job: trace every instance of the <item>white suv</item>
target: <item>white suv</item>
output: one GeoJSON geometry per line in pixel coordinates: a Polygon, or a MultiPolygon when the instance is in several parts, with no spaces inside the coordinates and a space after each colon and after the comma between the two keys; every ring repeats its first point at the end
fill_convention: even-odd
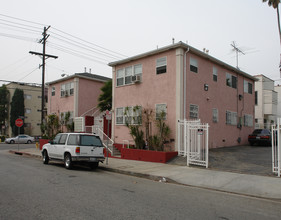
{"type": "Polygon", "coordinates": [[[103,162],[105,158],[104,155],[104,148],[99,136],[94,134],[82,133],[59,133],[53,140],[43,146],[42,149],[43,163],[48,165],[49,160],[59,160],[64,161],[64,164],[67,169],[71,169],[74,163],[88,163],[92,169],[98,167],[99,162],[103,162]]]}

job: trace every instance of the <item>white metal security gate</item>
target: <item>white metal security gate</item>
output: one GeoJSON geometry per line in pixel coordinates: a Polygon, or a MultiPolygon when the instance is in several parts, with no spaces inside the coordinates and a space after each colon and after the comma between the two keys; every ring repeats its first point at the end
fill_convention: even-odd
{"type": "Polygon", "coordinates": [[[187,157],[187,165],[189,166],[190,164],[208,167],[208,131],[209,125],[207,124],[200,123],[200,120],[189,121],[185,120],[179,120],[178,123],[178,155],[185,156],[187,157]]]}
{"type": "Polygon", "coordinates": [[[277,124],[272,126],[272,171],[280,177],[281,171],[281,142],[280,144],[281,138],[281,118],[278,118],[277,120],[277,124]]]}

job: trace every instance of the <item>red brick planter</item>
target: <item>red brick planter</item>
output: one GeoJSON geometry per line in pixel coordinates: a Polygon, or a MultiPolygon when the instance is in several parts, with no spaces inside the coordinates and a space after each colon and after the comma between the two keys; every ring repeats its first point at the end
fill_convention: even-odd
{"type": "Polygon", "coordinates": [[[121,158],[124,159],[137,160],[141,161],[154,162],[161,163],[165,163],[178,155],[178,152],[163,152],[157,151],[143,150],[135,149],[121,148],[121,158]]]}
{"type": "Polygon", "coordinates": [[[40,150],[42,150],[43,145],[49,142],[51,140],[47,139],[39,139],[39,142],[40,150]]]}

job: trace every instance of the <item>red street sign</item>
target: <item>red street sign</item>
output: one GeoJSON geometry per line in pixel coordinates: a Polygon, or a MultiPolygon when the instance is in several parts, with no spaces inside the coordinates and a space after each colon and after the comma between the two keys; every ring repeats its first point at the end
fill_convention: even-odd
{"type": "Polygon", "coordinates": [[[18,127],[22,127],[23,125],[23,120],[19,118],[17,120],[16,118],[15,125],[18,127]]]}

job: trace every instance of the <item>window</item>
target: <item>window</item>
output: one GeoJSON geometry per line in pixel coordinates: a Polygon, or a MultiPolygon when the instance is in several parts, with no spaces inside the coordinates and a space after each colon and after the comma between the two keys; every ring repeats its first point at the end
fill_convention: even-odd
{"type": "Polygon", "coordinates": [[[236,89],[237,87],[237,77],[228,73],[226,73],[226,85],[228,86],[236,89]]]}
{"type": "Polygon", "coordinates": [[[255,91],[255,105],[258,105],[258,91],[255,91]]]}
{"type": "Polygon", "coordinates": [[[226,111],[226,124],[233,125],[237,125],[237,114],[236,112],[226,111]]]}
{"type": "Polygon", "coordinates": [[[124,118],[124,109],[122,106],[121,108],[117,108],[116,111],[116,124],[124,124],[123,120],[124,118]]]}
{"type": "Polygon", "coordinates": [[[156,118],[157,120],[161,119],[166,120],[167,112],[167,105],[165,104],[156,104],[156,118]]]}
{"type": "Polygon", "coordinates": [[[55,96],[55,87],[52,87],[51,94],[53,96],[55,96]]]}
{"type": "Polygon", "coordinates": [[[244,126],[251,127],[253,126],[253,116],[251,115],[245,114],[244,117],[244,126]]]}
{"type": "Polygon", "coordinates": [[[217,73],[217,68],[215,67],[213,67],[213,81],[217,82],[217,76],[218,78],[217,73]]]}
{"type": "Polygon", "coordinates": [[[31,109],[27,108],[25,108],[25,112],[26,114],[30,114],[31,113],[31,109]]]}
{"type": "MultiPolygon", "coordinates": [[[[74,83],[72,82],[64,84],[61,85],[61,97],[66,97],[70,95],[73,95],[74,93],[74,83]]],[[[53,93],[53,90],[52,91],[53,93]]]]}
{"type": "Polygon", "coordinates": [[[163,58],[158,58],[156,61],[156,74],[160,74],[168,72],[167,71],[167,57],[161,57],[163,58]]]}
{"type": "Polygon", "coordinates": [[[32,96],[27,94],[24,94],[24,98],[30,100],[31,100],[32,96]]]}
{"type": "Polygon", "coordinates": [[[119,87],[117,86],[129,85],[133,83],[132,78],[132,76],[142,76],[142,65],[140,64],[139,64],[132,66],[128,66],[128,67],[117,70],[116,79],[116,86],[119,87]]]}
{"type": "Polygon", "coordinates": [[[132,107],[121,107],[116,109],[116,124],[122,125],[127,124],[141,124],[142,122],[142,107],[140,106],[136,106],[132,107]]]}
{"type": "Polygon", "coordinates": [[[126,67],[125,70],[125,84],[131,84],[132,82],[132,66],[128,67],[126,67]]]}
{"type": "Polygon", "coordinates": [[[247,93],[252,94],[252,84],[249,82],[245,80],[244,81],[244,92],[247,93]]]}
{"type": "Polygon", "coordinates": [[[117,86],[121,86],[124,85],[124,69],[119,69],[117,72],[117,86]]]}
{"type": "Polygon", "coordinates": [[[79,135],[71,134],[71,136],[70,134],[67,142],[67,145],[77,145],[80,143],[78,141],[79,137],[78,139],[79,135]]]}
{"type": "Polygon", "coordinates": [[[196,59],[192,58],[190,58],[190,71],[197,73],[198,73],[198,64],[196,59]]]}
{"type": "Polygon", "coordinates": [[[199,109],[198,105],[190,104],[190,112],[189,117],[192,119],[197,119],[199,115],[198,116],[199,109]]]}
{"type": "Polygon", "coordinates": [[[216,123],[218,122],[218,109],[214,108],[213,108],[212,112],[213,116],[213,122],[216,123]]]}
{"type": "Polygon", "coordinates": [[[62,134],[60,139],[59,140],[58,144],[60,144],[64,145],[66,142],[67,136],[69,135],[65,134],[62,134]]]}

